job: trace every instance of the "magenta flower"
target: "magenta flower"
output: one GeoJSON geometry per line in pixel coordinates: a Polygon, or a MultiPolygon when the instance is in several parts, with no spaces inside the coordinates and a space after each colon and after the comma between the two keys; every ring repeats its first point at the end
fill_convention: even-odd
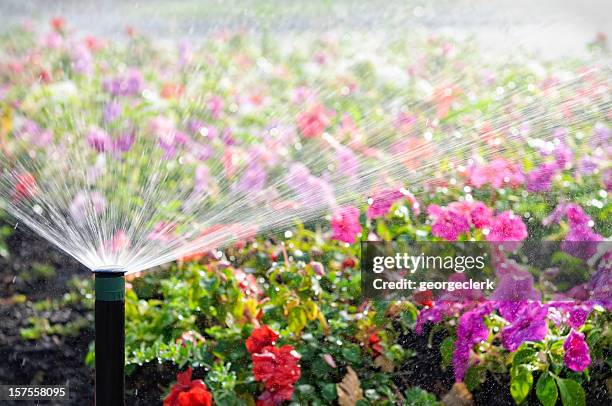
{"type": "Polygon", "coordinates": [[[332,217],[331,223],[333,231],[333,239],[351,244],[355,243],[357,235],[361,232],[361,226],[359,222],[359,215],[360,213],[358,208],[351,206],[345,206],[347,207],[338,208],[334,213],[332,217]]]}
{"type": "Polygon", "coordinates": [[[89,132],[87,136],[87,141],[90,147],[94,149],[98,152],[106,152],[111,150],[113,145],[113,141],[110,135],[105,131],[101,129],[97,128],[92,128],[89,132]]]}
{"type": "Polygon", "coordinates": [[[417,121],[417,117],[413,115],[401,112],[396,115],[395,121],[395,127],[400,131],[405,133],[409,131],[414,125],[417,121]]]}
{"type": "Polygon", "coordinates": [[[527,238],[528,234],[526,226],[520,217],[515,215],[510,211],[505,211],[493,218],[490,225],[490,231],[486,239],[491,242],[503,242],[502,246],[509,251],[514,251],[520,246],[520,242],[527,238]]]}
{"type": "Polygon", "coordinates": [[[443,300],[435,301],[433,307],[423,308],[418,314],[415,326],[415,332],[420,335],[423,331],[424,326],[429,322],[436,324],[440,322],[444,317],[457,316],[464,307],[464,303],[455,301],[443,300]]]}
{"type": "Polygon", "coordinates": [[[591,221],[591,217],[586,214],[582,208],[582,207],[576,204],[571,203],[566,206],[565,214],[571,228],[580,227],[587,225],[591,221]]]}
{"type": "Polygon", "coordinates": [[[507,350],[514,351],[524,342],[529,341],[538,341],[544,339],[548,331],[547,318],[548,310],[548,306],[543,306],[536,302],[532,302],[522,307],[522,310],[511,325],[503,329],[501,336],[502,343],[507,350]]]}
{"type": "Polygon", "coordinates": [[[594,255],[597,251],[597,243],[603,240],[602,236],[594,232],[588,225],[583,226],[570,228],[570,229],[561,245],[561,249],[566,253],[586,261],[594,255]]]}
{"type": "Polygon", "coordinates": [[[555,163],[546,163],[528,173],[527,178],[526,187],[529,192],[545,192],[551,189],[553,177],[556,175],[558,168],[556,161],[555,163]]]}
{"type": "Polygon", "coordinates": [[[330,185],[324,180],[311,174],[310,170],[304,165],[300,163],[292,163],[289,168],[289,172],[285,178],[285,182],[289,188],[293,190],[301,205],[310,209],[325,207],[332,204],[335,200],[333,191],[330,185]]]}
{"type": "Polygon", "coordinates": [[[369,219],[373,219],[385,216],[393,204],[404,197],[404,194],[398,190],[384,190],[379,192],[372,197],[372,202],[369,206],[367,210],[367,216],[369,219]]]}
{"type": "Polygon", "coordinates": [[[153,230],[148,234],[148,239],[154,241],[158,241],[161,243],[168,243],[176,238],[175,230],[177,225],[173,223],[163,222],[158,222],[153,226],[153,230]]]}
{"type": "Polygon", "coordinates": [[[53,135],[51,131],[45,130],[39,127],[37,123],[33,121],[28,119],[23,124],[15,133],[15,136],[23,138],[35,146],[41,147],[45,147],[49,145],[53,140],[53,135]]]}
{"type": "Polygon", "coordinates": [[[129,248],[130,244],[129,238],[127,234],[124,230],[119,230],[114,233],[112,237],[108,240],[104,242],[103,247],[104,249],[109,251],[113,253],[116,253],[129,248]]]}
{"type": "Polygon", "coordinates": [[[469,366],[471,350],[474,345],[487,340],[489,333],[488,328],[484,321],[484,316],[488,315],[493,309],[491,303],[486,303],[481,306],[466,312],[459,318],[457,329],[457,338],[455,342],[455,349],[453,353],[453,366],[455,378],[457,382],[462,381],[469,366]]]}
{"type": "Polygon", "coordinates": [[[603,176],[603,183],[605,188],[608,192],[612,192],[612,169],[608,169],[603,172],[602,178],[603,176]]]}
{"type": "Polygon", "coordinates": [[[570,333],[566,339],[563,346],[565,351],[564,360],[567,367],[572,370],[577,372],[581,372],[587,368],[591,363],[591,359],[588,346],[584,338],[584,335],[572,328],[570,333]]]}
{"type": "Polygon", "coordinates": [[[559,325],[562,323],[569,325],[572,329],[577,329],[584,325],[593,308],[593,305],[589,303],[576,303],[568,301],[562,301],[558,302],[549,302],[549,318],[559,325]]]}
{"type": "Polygon", "coordinates": [[[72,66],[75,72],[82,74],[89,75],[93,72],[93,59],[91,54],[89,50],[85,45],[79,44],[73,48],[71,57],[72,61],[72,66]]]}
{"type": "Polygon", "coordinates": [[[565,169],[571,167],[571,162],[573,158],[573,151],[564,143],[560,143],[555,150],[555,163],[559,169],[565,169]]]}
{"type": "Polygon", "coordinates": [[[113,148],[114,152],[119,153],[123,153],[128,152],[131,148],[135,141],[135,136],[133,132],[129,132],[124,134],[123,134],[116,138],[113,143],[113,148]]]}
{"type": "Polygon", "coordinates": [[[516,269],[514,269],[501,275],[495,291],[491,294],[491,300],[506,302],[512,302],[530,300],[536,300],[540,299],[540,295],[533,285],[534,282],[533,277],[529,272],[516,269]]]}
{"type": "Polygon", "coordinates": [[[455,241],[460,234],[470,231],[469,223],[465,217],[445,208],[442,208],[436,205],[430,205],[428,209],[429,216],[433,218],[433,222],[431,230],[433,235],[437,237],[443,238],[449,241],[455,241]]]}
{"type": "Polygon", "coordinates": [[[591,278],[587,286],[592,290],[591,299],[598,302],[604,306],[608,311],[612,311],[612,252],[608,252],[600,259],[596,273],[591,278]]]}

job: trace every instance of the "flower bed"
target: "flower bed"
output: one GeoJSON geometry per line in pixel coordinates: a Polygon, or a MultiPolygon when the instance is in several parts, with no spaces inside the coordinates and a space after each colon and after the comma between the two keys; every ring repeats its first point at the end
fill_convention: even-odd
{"type": "MultiPolygon", "coordinates": [[[[612,338],[610,326],[612,256],[575,248],[577,243],[600,241],[612,234],[611,211],[609,72],[574,63],[531,66],[518,63],[502,70],[466,69],[471,79],[463,89],[453,83],[434,88],[436,78],[476,58],[468,47],[437,38],[420,44],[424,59],[402,60],[403,52],[392,53],[385,66],[357,59],[348,71],[335,70],[352,49],[345,42],[310,42],[291,54],[262,56],[259,47],[241,35],[215,39],[204,48],[222,67],[202,76],[194,67],[198,60],[183,46],[168,52],[134,33],[123,45],[113,45],[91,37],[81,39],[67,35],[64,23],[58,19],[40,41],[30,32],[20,32],[4,40],[7,50],[0,64],[2,135],[26,140],[30,150],[44,155],[47,146],[73,131],[83,136],[80,140],[98,189],[68,197],[67,214],[76,222],[84,210],[101,214],[115,185],[98,157],[119,162],[143,155],[134,145],[133,132],[140,129],[151,137],[147,158],[172,163],[184,156],[193,169],[190,179],[179,178],[169,191],[184,187],[203,194],[211,208],[228,198],[216,193],[227,181],[245,193],[263,190],[275,165],[263,169],[250,161],[253,133],[264,132],[270,143],[279,130],[295,155],[323,152],[325,165],[332,157],[343,182],[351,182],[356,158],[345,149],[333,149],[322,141],[327,133],[337,134],[370,158],[357,163],[374,169],[380,152],[396,151],[392,159],[406,158],[399,174],[418,173],[408,179],[372,179],[357,197],[333,192],[347,189],[339,179],[326,181],[326,165],[315,175],[293,165],[288,189],[300,187],[301,204],[320,210],[303,224],[284,224],[253,237],[249,230],[222,235],[223,250],[202,249],[187,253],[173,267],[131,275],[126,298],[126,348],[132,402],[149,396],[167,405],[332,404],[453,404],[607,404],[609,396],[612,338]],[[502,243],[510,251],[535,240],[559,241],[561,248],[550,256],[549,273],[540,274],[500,253],[492,273],[500,279],[491,299],[469,291],[469,297],[436,300],[424,295],[411,301],[389,302],[363,299],[360,286],[360,240],[392,240],[487,241],[502,243]],[[461,160],[452,160],[448,134],[469,132],[476,141],[456,151],[461,160]],[[410,88],[404,100],[421,100],[412,108],[395,109],[387,104],[399,86],[410,88]],[[495,95],[518,86],[527,90],[506,100],[495,95]],[[566,289],[558,290],[548,282],[560,275],[567,278],[566,289]],[[579,73],[569,87],[555,86],[567,73],[579,73]],[[131,66],[116,67],[105,61],[130,60],[131,66]],[[406,72],[394,74],[394,58],[399,59],[406,72]],[[77,108],[88,110],[77,117],[88,130],[69,113],[77,108]],[[274,115],[288,110],[281,129],[274,115]],[[190,97],[199,92],[207,96],[195,103],[190,97]],[[337,95],[324,98],[318,86],[337,95]],[[59,102],[63,107],[56,118],[52,108],[59,102]],[[407,79],[411,85],[396,83],[398,77],[407,79]],[[378,117],[374,124],[358,117],[378,117]],[[214,82],[193,84],[194,78],[214,82]],[[367,123],[378,130],[367,134],[367,123]],[[359,143],[362,132],[371,137],[359,143]],[[511,289],[521,279],[520,291],[511,289]]],[[[177,243],[167,235],[190,233],[188,221],[173,229],[161,218],[150,218],[144,232],[158,246],[177,243]]],[[[36,186],[50,183],[27,172],[19,175],[10,196],[20,204],[36,198],[36,186]]],[[[62,322],[49,325],[34,317],[22,334],[25,340],[66,333],[62,322]]],[[[130,235],[116,231],[101,246],[109,252],[127,252],[130,235]]],[[[181,214],[181,202],[162,211],[168,219],[181,214]]],[[[144,160],[141,175],[149,169],[144,160]]]]}

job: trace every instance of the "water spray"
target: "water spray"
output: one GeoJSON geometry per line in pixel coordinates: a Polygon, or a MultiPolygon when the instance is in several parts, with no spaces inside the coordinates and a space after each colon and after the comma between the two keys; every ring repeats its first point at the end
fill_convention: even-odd
{"type": "Polygon", "coordinates": [[[124,394],[125,384],[124,372],[125,358],[125,273],[121,267],[108,267],[94,270],[95,281],[95,406],[116,406],[125,404],[124,394]]]}

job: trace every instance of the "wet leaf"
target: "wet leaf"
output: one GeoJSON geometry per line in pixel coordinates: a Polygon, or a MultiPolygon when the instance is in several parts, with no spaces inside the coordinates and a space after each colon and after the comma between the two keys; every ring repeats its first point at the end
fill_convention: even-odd
{"type": "Polygon", "coordinates": [[[288,316],[289,329],[295,333],[295,334],[299,334],[307,324],[307,319],[306,312],[300,307],[295,306],[291,309],[288,316]]]}
{"type": "Polygon", "coordinates": [[[577,382],[573,380],[569,379],[557,379],[557,383],[561,397],[562,403],[565,406],[585,406],[586,403],[585,398],[585,394],[584,390],[581,385],[577,382]]]}
{"type": "Polygon", "coordinates": [[[517,404],[522,403],[526,398],[531,390],[533,382],[533,377],[531,373],[527,367],[523,365],[517,365],[511,369],[510,391],[513,398],[517,404]]]}
{"type": "Polygon", "coordinates": [[[558,392],[557,387],[553,377],[547,372],[542,374],[538,380],[536,387],[536,394],[539,400],[543,406],[555,406],[558,396],[558,392]]]}

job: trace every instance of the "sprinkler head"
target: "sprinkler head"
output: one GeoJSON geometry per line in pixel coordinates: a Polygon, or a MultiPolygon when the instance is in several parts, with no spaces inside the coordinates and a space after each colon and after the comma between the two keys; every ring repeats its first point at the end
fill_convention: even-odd
{"type": "Polygon", "coordinates": [[[122,267],[106,267],[94,270],[95,280],[95,328],[96,332],[95,343],[96,356],[95,363],[96,373],[95,406],[120,406],[125,405],[124,394],[125,383],[124,379],[125,347],[125,273],[122,267]]]}
{"type": "Polygon", "coordinates": [[[97,301],[123,301],[125,298],[125,280],[124,275],[125,273],[122,268],[104,268],[102,269],[94,270],[95,278],[95,296],[97,301]]]}

